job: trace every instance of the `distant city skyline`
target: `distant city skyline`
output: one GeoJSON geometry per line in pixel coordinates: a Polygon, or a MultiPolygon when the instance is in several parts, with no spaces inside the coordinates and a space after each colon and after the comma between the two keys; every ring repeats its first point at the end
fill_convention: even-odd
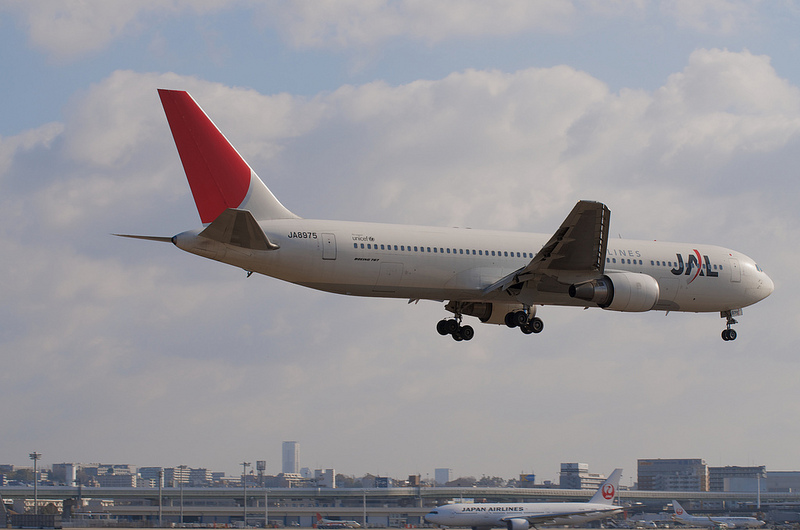
{"type": "MultiPolygon", "coordinates": [[[[710,466],[704,460],[695,458],[681,459],[656,458],[652,459],[639,459],[636,469],[628,473],[630,481],[621,485],[643,490],[670,491],[726,491],[730,481],[743,491],[751,491],[759,481],[757,477],[766,478],[770,472],[765,466],[710,466]]],[[[67,462],[39,466],[40,473],[55,473],[55,478],[46,479],[60,481],[62,473],[66,476],[65,482],[73,481],[78,469],[100,479],[101,485],[118,487],[136,485],[125,482],[125,476],[138,475],[151,481],[158,476],[164,476],[164,484],[183,483],[190,485],[208,484],[225,480],[240,480],[241,473],[233,475],[203,467],[196,468],[184,465],[166,466],[136,466],[131,464],[67,462]],[[115,479],[112,483],[103,477],[115,479]],[[164,471],[159,475],[156,470],[164,471]]],[[[436,468],[432,472],[419,473],[421,480],[431,485],[441,486],[448,482],[471,477],[476,480],[485,480],[492,477],[498,477],[509,482],[523,481],[527,486],[553,484],[570,489],[595,489],[606,478],[606,474],[590,468],[586,462],[563,462],[559,464],[561,470],[555,481],[547,478],[531,482],[534,473],[521,473],[512,477],[503,477],[490,472],[479,476],[455,474],[451,468],[436,468]]],[[[399,476],[374,474],[360,475],[330,468],[317,468],[304,480],[314,479],[324,485],[335,484],[335,474],[360,479],[366,476],[381,476],[402,482],[413,474],[399,476]]],[[[773,479],[779,483],[789,483],[800,488],[800,471],[773,470],[773,479]]],[[[248,481],[284,475],[298,476],[289,480],[301,480],[297,472],[284,470],[255,475],[255,468],[248,475],[248,481]]],[[[294,441],[281,444],[282,461],[290,454],[292,463],[299,455],[299,443],[294,441]]],[[[6,468],[31,469],[33,465],[23,466],[7,463],[0,465],[0,476],[6,468]]],[[[759,487],[766,488],[766,480],[759,487]]]]}

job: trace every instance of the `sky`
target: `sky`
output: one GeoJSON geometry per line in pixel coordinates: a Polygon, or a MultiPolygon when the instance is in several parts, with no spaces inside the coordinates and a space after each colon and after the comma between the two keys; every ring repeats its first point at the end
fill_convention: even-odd
{"type": "Polygon", "coordinates": [[[300,442],[300,466],[354,474],[433,477],[435,468],[449,467],[455,476],[515,477],[521,472],[557,482],[561,462],[586,462],[596,474],[623,467],[623,485],[635,481],[637,458],[703,458],[710,465],[766,465],[768,470],[800,470],[798,376],[799,286],[792,278],[800,261],[800,61],[800,2],[724,0],[506,1],[291,1],[147,0],[126,2],[1,0],[0,5],[0,409],[0,463],[29,465],[28,452],[39,451],[44,465],[64,462],[203,467],[236,475],[242,461],[266,460],[268,473],[280,473],[282,440],[300,442]],[[612,237],[718,244],[755,258],[776,284],[771,297],[743,311],[734,343],[720,340],[725,321],[716,314],[632,314],[553,307],[538,309],[546,329],[536,336],[474,321],[476,339],[459,343],[435,333],[435,323],[448,315],[440,302],[353,298],[306,289],[182,252],[169,244],[114,238],[112,232],[171,236],[201,225],[156,92],[157,87],[189,91],[285,206],[302,217],[553,233],[578,199],[602,201],[610,208],[612,237]]]}

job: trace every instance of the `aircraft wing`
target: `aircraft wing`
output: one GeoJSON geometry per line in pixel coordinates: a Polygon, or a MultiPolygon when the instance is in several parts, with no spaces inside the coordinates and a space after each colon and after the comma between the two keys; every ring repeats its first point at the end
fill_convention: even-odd
{"type": "Polygon", "coordinates": [[[623,509],[619,507],[615,507],[618,509],[600,510],[593,510],[589,511],[585,510],[577,510],[573,512],[555,512],[536,514],[528,514],[521,516],[509,516],[502,519],[504,522],[511,519],[525,519],[532,525],[541,524],[572,516],[592,516],[604,513],[606,513],[610,516],[623,509]]]}
{"type": "Polygon", "coordinates": [[[543,279],[547,277],[558,282],[560,277],[564,277],[563,283],[573,283],[576,276],[594,276],[603,275],[608,238],[610,211],[604,204],[592,201],[579,201],[572,210],[555,233],[526,266],[502,278],[484,289],[484,294],[488,294],[496,290],[505,290],[515,285],[543,279]]]}

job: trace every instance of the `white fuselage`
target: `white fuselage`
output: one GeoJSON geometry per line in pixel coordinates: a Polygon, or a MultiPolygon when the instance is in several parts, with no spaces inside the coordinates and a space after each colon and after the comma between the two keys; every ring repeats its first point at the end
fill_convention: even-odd
{"type": "MultiPolygon", "coordinates": [[[[525,289],[515,295],[503,290],[483,291],[488,285],[528,264],[551,235],[543,234],[305,219],[279,219],[258,222],[268,239],[281,247],[277,250],[251,250],[198,237],[199,230],[181,233],[172,240],[181,249],[255,272],[319,290],[348,295],[439,300],[518,302],[529,305],[562,305],[591,307],[595,304],[569,297],[565,287],[557,286],[551,290],[525,289]]],[[[609,241],[604,272],[626,271],[651,275],[658,283],[660,294],[654,310],[708,312],[735,310],[755,303],[772,293],[773,283],[752,259],[738,252],[718,246],[618,239],[609,241]]]]}
{"type": "Polygon", "coordinates": [[[475,527],[480,528],[503,527],[507,525],[506,521],[510,519],[524,519],[546,515],[554,517],[547,523],[570,525],[578,524],[611,516],[622,511],[622,507],[607,504],[576,502],[558,503],[464,503],[439,506],[425,516],[427,522],[438,525],[462,527],[475,527]],[[557,514],[564,514],[561,518],[557,514]]]}

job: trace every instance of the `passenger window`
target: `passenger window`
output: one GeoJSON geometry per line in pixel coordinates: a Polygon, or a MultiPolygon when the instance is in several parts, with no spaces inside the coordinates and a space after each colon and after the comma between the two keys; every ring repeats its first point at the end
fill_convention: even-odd
{"type": "Polygon", "coordinates": [[[364,249],[364,245],[362,242],[360,245],[361,249],[364,249]]]}
{"type": "Polygon", "coordinates": [[[478,255],[483,255],[483,251],[482,250],[478,250],[478,255]]]}
{"type": "Polygon", "coordinates": [[[616,264],[614,263],[616,263],[616,259],[614,258],[612,258],[612,263],[616,264]]]}
{"type": "Polygon", "coordinates": [[[418,247],[416,246],[414,246],[414,251],[416,252],[418,251],[418,247]]]}
{"type": "Polygon", "coordinates": [[[400,247],[401,251],[404,251],[405,249],[405,248],[402,244],[400,247]]]}
{"type": "Polygon", "coordinates": [[[371,244],[367,244],[367,249],[371,249],[371,244]]]}
{"type": "Polygon", "coordinates": [[[431,251],[431,247],[427,247],[427,252],[430,253],[431,251]]]}
{"type": "Polygon", "coordinates": [[[463,256],[464,251],[463,253],[463,249],[459,249],[459,254],[462,254],[463,256]]]}
{"type": "Polygon", "coordinates": [[[434,253],[438,253],[438,249],[435,247],[434,246],[433,251],[434,253]]]}
{"type": "Polygon", "coordinates": [[[721,265],[719,265],[719,270],[723,270],[723,266],[721,265]]]}
{"type": "Polygon", "coordinates": [[[472,255],[476,255],[476,252],[473,248],[472,253],[472,255]]]}
{"type": "Polygon", "coordinates": [[[358,249],[356,248],[358,248],[358,244],[356,243],[354,243],[354,248],[358,249]]]}
{"type": "Polygon", "coordinates": [[[446,250],[449,255],[450,252],[450,248],[447,248],[446,250]]]}

